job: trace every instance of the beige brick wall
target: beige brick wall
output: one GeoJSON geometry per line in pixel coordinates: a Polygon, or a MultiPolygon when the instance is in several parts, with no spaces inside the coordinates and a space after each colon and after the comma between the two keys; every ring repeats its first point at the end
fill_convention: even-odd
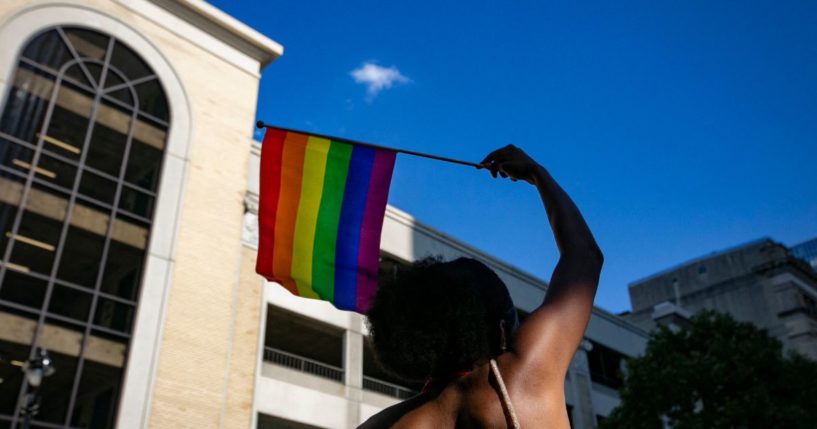
{"type": "Polygon", "coordinates": [[[235,67],[161,29],[144,22],[145,34],[164,51],[179,75],[190,100],[193,116],[192,145],[165,324],[153,397],[150,426],[160,428],[206,428],[225,427],[248,428],[257,351],[257,322],[260,316],[260,287],[242,289],[239,284],[241,247],[240,238],[251,134],[257,95],[257,80],[235,67]],[[249,318],[254,332],[246,333],[245,323],[237,324],[249,318]],[[246,308],[248,301],[257,303],[254,308],[246,308]],[[243,297],[244,292],[250,292],[253,296],[243,297]],[[248,370],[253,376],[244,376],[248,370]]]}
{"type": "MultiPolygon", "coordinates": [[[[257,88],[255,79],[202,51],[159,32],[157,40],[177,70],[190,98],[193,109],[193,140],[172,280],[151,415],[151,427],[193,428],[220,427],[228,389],[230,359],[238,360],[240,351],[234,350],[232,338],[239,282],[240,235],[249,150],[250,127],[253,122],[257,88]]],[[[251,380],[242,386],[230,383],[230,389],[242,389],[251,392],[253,385],[251,380]]],[[[237,427],[249,427],[249,415],[244,415],[237,427]]],[[[257,341],[252,337],[253,348],[257,341]]]]}
{"type": "MultiPolygon", "coordinates": [[[[157,428],[249,428],[257,357],[258,328],[261,311],[261,281],[253,272],[254,254],[240,245],[240,236],[252,129],[258,90],[258,78],[148,19],[110,0],[65,1],[60,3],[82,5],[116,18],[140,33],[161,51],[176,73],[186,93],[192,112],[191,144],[169,294],[149,417],[149,426],[157,428]]],[[[2,0],[0,4],[0,22],[20,8],[37,3],[54,3],[28,0],[2,0]]]]}
{"type": "Polygon", "coordinates": [[[262,298],[263,281],[259,275],[255,273],[256,254],[255,250],[244,247],[242,251],[241,266],[241,277],[237,297],[235,310],[233,345],[228,377],[225,420],[225,428],[232,429],[243,429],[249,427],[248,416],[251,417],[253,402],[253,388],[256,377],[256,364],[258,357],[261,352],[258,348],[260,331],[259,327],[262,311],[262,298]]]}

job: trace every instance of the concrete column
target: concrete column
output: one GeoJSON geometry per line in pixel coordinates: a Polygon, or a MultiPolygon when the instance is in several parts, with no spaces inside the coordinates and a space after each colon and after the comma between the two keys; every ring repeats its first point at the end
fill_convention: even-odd
{"type": "Polygon", "coordinates": [[[573,389],[574,397],[574,405],[572,413],[574,429],[592,429],[596,428],[596,420],[593,407],[591,391],[592,387],[587,354],[592,348],[592,344],[587,340],[583,340],[575,354],[572,360],[570,368],[570,377],[573,389]]]}
{"type": "Polygon", "coordinates": [[[357,328],[350,330],[346,330],[344,334],[344,352],[343,356],[344,370],[344,382],[346,385],[346,396],[348,400],[347,419],[347,427],[351,429],[357,427],[360,422],[360,403],[362,399],[363,363],[363,336],[357,328]]]}
{"type": "Polygon", "coordinates": [[[344,371],[344,382],[348,387],[362,388],[363,372],[363,335],[358,332],[347,330],[344,334],[344,349],[343,353],[344,371]]]}

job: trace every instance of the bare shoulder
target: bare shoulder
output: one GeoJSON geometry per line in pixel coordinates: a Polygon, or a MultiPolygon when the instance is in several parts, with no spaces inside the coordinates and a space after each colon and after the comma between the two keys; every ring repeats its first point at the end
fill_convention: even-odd
{"type": "MultiPolygon", "coordinates": [[[[559,372],[543,371],[532,371],[530,366],[525,365],[523,361],[513,353],[505,353],[496,360],[502,381],[505,386],[508,396],[522,427],[545,427],[559,429],[570,429],[564,393],[565,376],[559,372]]],[[[500,407],[498,412],[508,423],[508,412],[502,404],[502,390],[497,379],[492,374],[489,379],[488,398],[500,407]]],[[[486,396],[484,388],[482,396],[486,396]]]]}
{"type": "Polygon", "coordinates": [[[418,401],[411,399],[406,401],[396,404],[385,409],[372,416],[359,426],[358,429],[373,429],[390,428],[406,414],[419,405],[418,401]]]}
{"type": "Polygon", "coordinates": [[[372,416],[357,428],[360,429],[377,429],[392,428],[396,429],[407,428],[431,428],[440,427],[435,423],[439,421],[439,416],[435,414],[438,407],[430,406],[437,398],[424,394],[415,397],[389,407],[372,416]]]}
{"type": "MultiPolygon", "coordinates": [[[[505,408],[498,380],[491,372],[487,363],[474,370],[472,374],[451,383],[436,393],[419,396],[385,409],[362,424],[359,429],[389,428],[398,429],[449,428],[480,428],[511,427],[508,413],[505,408]]],[[[564,380],[526,372],[512,353],[505,353],[497,359],[501,377],[522,427],[545,427],[559,429],[569,429],[564,396],[564,380]]]]}

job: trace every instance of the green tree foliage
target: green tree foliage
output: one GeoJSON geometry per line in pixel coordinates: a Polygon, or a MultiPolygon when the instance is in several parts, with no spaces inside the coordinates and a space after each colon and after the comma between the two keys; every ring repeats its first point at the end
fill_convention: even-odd
{"type": "Polygon", "coordinates": [[[625,383],[621,391],[622,404],[600,425],[604,429],[661,429],[663,419],[674,429],[732,429],[817,428],[817,364],[797,354],[783,355],[781,343],[753,325],[736,321],[730,316],[713,312],[702,312],[695,316],[688,327],[675,331],[662,327],[651,337],[644,356],[628,360],[625,383]]]}

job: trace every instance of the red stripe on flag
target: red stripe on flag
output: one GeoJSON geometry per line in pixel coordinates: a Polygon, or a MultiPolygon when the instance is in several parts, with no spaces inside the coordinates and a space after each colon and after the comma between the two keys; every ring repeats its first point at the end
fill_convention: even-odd
{"type": "Polygon", "coordinates": [[[299,133],[289,132],[286,137],[282,154],[282,163],[280,181],[281,186],[278,205],[276,212],[274,251],[272,262],[274,280],[280,283],[293,294],[299,295],[296,285],[291,275],[294,236],[302,185],[304,158],[309,136],[299,133]]]}
{"type": "Polygon", "coordinates": [[[256,272],[267,279],[272,280],[273,245],[277,210],[280,190],[280,182],[281,166],[284,142],[287,132],[282,130],[268,128],[263,139],[261,154],[258,225],[258,236],[259,244],[256,267],[256,272]]]}

